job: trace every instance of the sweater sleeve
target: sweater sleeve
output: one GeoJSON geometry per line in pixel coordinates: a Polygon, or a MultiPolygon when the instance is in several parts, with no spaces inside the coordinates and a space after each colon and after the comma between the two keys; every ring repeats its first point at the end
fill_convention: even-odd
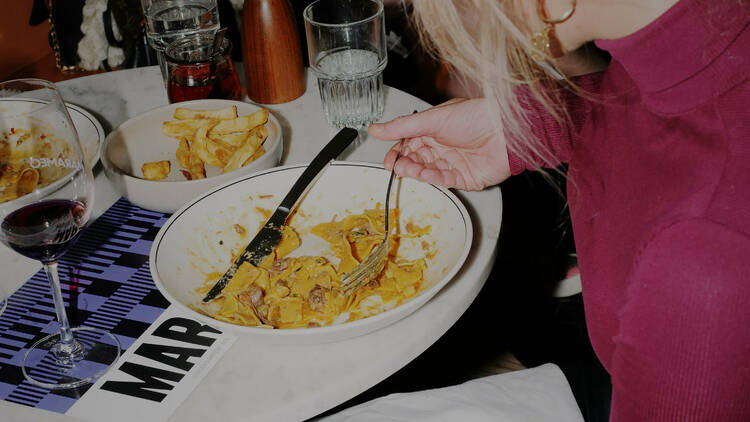
{"type": "MultiPolygon", "coordinates": [[[[524,145],[516,139],[509,139],[509,144],[515,145],[515,149],[509,148],[508,153],[510,169],[512,174],[518,174],[525,170],[535,170],[546,165],[551,161],[556,165],[570,160],[574,144],[589,114],[590,106],[586,94],[582,95],[570,89],[564,89],[561,93],[562,107],[567,111],[569,119],[560,120],[547,110],[541,102],[533,95],[528,87],[523,86],[515,90],[520,102],[527,115],[530,126],[532,137],[538,141],[540,148],[532,148],[528,145],[524,145]]],[[[573,82],[583,93],[593,93],[597,91],[603,72],[584,75],[574,78],[573,82]]]]}
{"type": "Polygon", "coordinates": [[[624,306],[621,310],[619,331],[614,338],[616,347],[610,369],[613,387],[611,421],[750,421],[750,299],[750,236],[708,220],[696,219],[678,223],[657,234],[639,254],[624,306]]]}

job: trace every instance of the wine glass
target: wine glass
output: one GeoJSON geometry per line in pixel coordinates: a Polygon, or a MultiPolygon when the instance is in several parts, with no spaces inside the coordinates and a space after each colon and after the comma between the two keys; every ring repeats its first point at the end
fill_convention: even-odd
{"type": "Polygon", "coordinates": [[[51,389],[74,388],[93,381],[109,369],[120,356],[119,341],[112,334],[100,329],[87,327],[71,328],[66,313],[58,272],[58,260],[77,239],[90,218],[94,195],[94,181],[89,162],[86,158],[66,107],[54,84],[40,79],[20,79],[0,83],[0,222],[0,241],[24,256],[41,261],[49,281],[60,331],[40,339],[27,349],[21,369],[28,381],[35,385],[51,389]]]}

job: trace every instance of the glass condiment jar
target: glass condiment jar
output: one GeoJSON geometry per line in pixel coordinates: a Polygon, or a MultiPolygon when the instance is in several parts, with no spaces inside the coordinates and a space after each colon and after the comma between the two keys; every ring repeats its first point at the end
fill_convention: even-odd
{"type": "Polygon", "coordinates": [[[217,48],[213,46],[215,37],[213,33],[201,33],[179,39],[170,44],[165,51],[165,55],[168,73],[168,79],[167,90],[170,103],[202,99],[219,99],[242,100],[242,87],[231,57],[232,43],[227,39],[223,39],[217,48]]]}

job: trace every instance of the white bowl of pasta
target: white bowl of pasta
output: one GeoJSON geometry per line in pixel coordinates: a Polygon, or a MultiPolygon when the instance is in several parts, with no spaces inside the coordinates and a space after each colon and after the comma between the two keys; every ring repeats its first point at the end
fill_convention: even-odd
{"type": "Polygon", "coordinates": [[[396,179],[391,193],[391,252],[385,269],[377,279],[351,296],[344,295],[338,288],[341,276],[358,263],[382,237],[383,202],[389,173],[376,163],[333,162],[307,194],[287,223],[291,228],[273,254],[257,268],[245,263],[216,300],[203,304],[201,298],[229,266],[233,258],[253,237],[303,170],[304,165],[278,167],[242,177],[203,194],[173,214],[156,235],[151,251],[151,274],[161,293],[172,303],[194,317],[218,328],[260,337],[272,342],[308,344],[336,341],[365,334],[393,323],[415,311],[448,283],[463,265],[472,244],[472,224],[468,212],[459,199],[449,190],[410,179],[396,179]]]}

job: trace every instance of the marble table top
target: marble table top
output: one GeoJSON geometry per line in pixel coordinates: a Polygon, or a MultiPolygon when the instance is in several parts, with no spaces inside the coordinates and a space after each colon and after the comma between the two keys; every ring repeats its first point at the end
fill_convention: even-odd
{"type": "MultiPolygon", "coordinates": [[[[403,367],[428,348],[455,323],[472,302],[488,277],[495,258],[502,214],[502,202],[499,187],[495,187],[477,192],[456,192],[470,212],[474,226],[474,240],[471,252],[462,270],[443,290],[411,315],[389,326],[369,334],[340,342],[315,345],[281,345],[263,344],[240,337],[172,416],[170,420],[183,422],[251,420],[258,421],[290,421],[307,419],[340,404],[373,386],[403,367]]],[[[156,66],[105,73],[69,80],[58,84],[65,100],[85,108],[98,118],[107,132],[134,116],[168,103],[161,77],[156,66]]],[[[283,124],[285,148],[282,164],[307,163],[335,131],[325,122],[315,79],[308,72],[306,94],[292,102],[267,106],[283,124]]],[[[40,264],[19,255],[0,245],[0,266],[4,273],[3,287],[11,293],[41,268],[40,264]]],[[[384,120],[427,108],[429,104],[400,90],[387,87],[384,120]]],[[[340,159],[356,161],[380,162],[391,143],[368,138],[365,133],[340,159]]],[[[1,401],[0,408],[3,420],[24,421],[70,421],[70,417],[1,401]]],[[[100,215],[119,198],[104,175],[100,164],[94,170],[96,181],[95,217],[100,215]]]]}

